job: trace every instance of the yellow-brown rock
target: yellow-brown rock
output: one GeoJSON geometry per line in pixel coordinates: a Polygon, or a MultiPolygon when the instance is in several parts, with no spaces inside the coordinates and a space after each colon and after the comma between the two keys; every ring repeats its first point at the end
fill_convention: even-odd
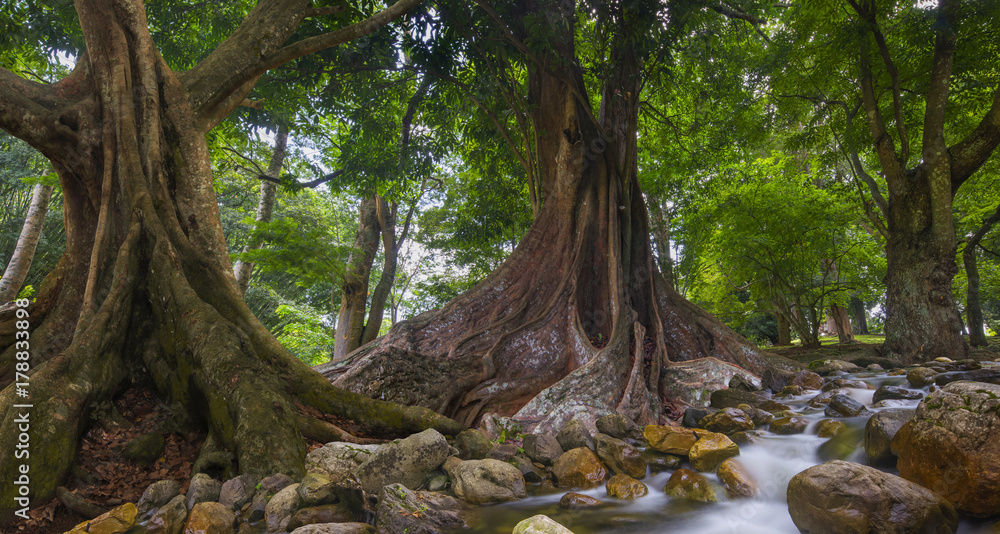
{"type": "Polygon", "coordinates": [[[195,504],[191,510],[183,531],[184,534],[232,534],[235,515],[228,507],[217,502],[206,501],[195,504]]]}
{"type": "Polygon", "coordinates": [[[688,469],[683,468],[675,471],[668,481],[664,489],[665,493],[671,496],[704,502],[717,502],[717,497],[715,491],[708,480],[705,476],[688,469]]]}
{"type": "Polygon", "coordinates": [[[66,534],[81,534],[85,533],[94,534],[120,534],[125,532],[131,528],[135,523],[138,512],[136,506],[132,503],[125,503],[91,520],[83,522],[77,525],[70,531],[66,534]]]}
{"type": "Polygon", "coordinates": [[[606,491],[608,495],[616,498],[629,500],[645,496],[648,492],[647,486],[643,483],[625,474],[615,474],[606,484],[606,491]]]}
{"type": "Polygon", "coordinates": [[[718,466],[725,460],[740,454],[739,447],[725,435],[716,433],[702,432],[698,440],[691,448],[688,453],[691,466],[700,471],[707,472],[715,471],[718,466]]]}
{"type": "Polygon", "coordinates": [[[645,427],[643,434],[650,447],[661,452],[685,456],[687,455],[691,447],[696,443],[698,439],[693,430],[686,428],[661,425],[649,425],[645,427]]]}
{"type": "Polygon", "coordinates": [[[722,462],[718,468],[717,475],[724,485],[730,498],[747,498],[755,496],[757,492],[757,485],[752,476],[748,473],[743,465],[736,458],[729,458],[722,462]]]}
{"type": "Polygon", "coordinates": [[[824,419],[818,425],[818,437],[825,438],[831,438],[837,435],[846,428],[846,424],[840,420],[832,419],[824,419]]]}
{"type": "Polygon", "coordinates": [[[566,452],[555,461],[552,470],[559,487],[575,487],[590,489],[600,486],[604,481],[607,474],[607,469],[600,461],[594,452],[584,446],[566,452]]]}

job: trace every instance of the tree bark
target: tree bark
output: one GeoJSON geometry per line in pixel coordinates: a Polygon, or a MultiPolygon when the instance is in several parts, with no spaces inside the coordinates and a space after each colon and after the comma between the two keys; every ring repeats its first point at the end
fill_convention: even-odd
{"type": "Polygon", "coordinates": [[[779,346],[784,346],[791,345],[791,325],[783,313],[777,312],[774,314],[777,321],[777,329],[778,333],[777,344],[779,346]]]}
{"type": "MultiPolygon", "coordinates": [[[[23,461],[31,463],[30,504],[48,501],[72,466],[78,438],[88,429],[90,405],[110,398],[129,384],[132,375],[147,375],[162,397],[203,422],[211,440],[234,453],[239,472],[261,476],[279,472],[302,475],[306,445],[298,426],[296,403],[348,417],[378,431],[408,432],[433,426],[453,435],[463,427],[426,410],[384,403],[337,389],[280,346],[248,309],[237,286],[225,244],[204,132],[236,105],[274,58],[296,52],[283,46],[307,13],[308,4],[290,0],[261,0],[234,35],[184,77],[172,71],[154,47],[141,0],[77,0],[76,7],[86,48],[72,74],[51,86],[28,82],[0,68],[0,126],[30,143],[52,161],[63,189],[67,244],[58,266],[43,282],[25,320],[10,306],[0,309],[0,450],[14,451],[20,432],[18,419],[27,414],[31,421],[30,461],[9,454],[0,458],[0,480],[16,481],[23,461]],[[30,361],[15,356],[25,351],[17,342],[30,334],[30,361]]],[[[20,507],[17,485],[0,485],[0,522],[9,522],[20,507]]],[[[361,25],[369,31],[389,21],[415,2],[404,0],[361,25]]],[[[324,44],[361,30],[349,27],[324,44]]]]}
{"type": "Polygon", "coordinates": [[[850,317],[847,309],[834,304],[830,305],[830,313],[835,323],[839,343],[852,343],[856,341],[852,331],[850,317]]]}
{"type": "Polygon", "coordinates": [[[362,200],[359,212],[359,226],[353,246],[353,250],[348,260],[348,267],[341,286],[341,299],[337,321],[334,353],[332,361],[340,361],[360,346],[365,327],[365,313],[367,308],[370,273],[378,247],[380,231],[378,215],[379,203],[385,203],[378,195],[373,195],[362,200]]]}
{"type": "Polygon", "coordinates": [[[6,303],[16,298],[27,275],[43,228],[53,187],[37,184],[33,189],[28,211],[14,251],[0,281],[0,304],[6,303]]]}
{"type": "MultiPolygon", "coordinates": [[[[255,220],[255,224],[269,223],[272,219],[273,211],[277,188],[277,184],[263,179],[260,185],[259,201],[255,220]]],[[[276,132],[274,150],[267,171],[268,176],[278,179],[285,159],[287,140],[289,132],[287,126],[281,124],[276,132]]],[[[234,268],[235,276],[240,292],[245,295],[250,282],[250,277],[254,263],[238,260],[234,268]]],[[[251,237],[241,252],[247,252],[260,249],[264,243],[263,237],[251,233],[251,237]]]]}
{"type": "Polygon", "coordinates": [[[1000,220],[1000,205],[992,215],[986,219],[976,231],[966,241],[963,253],[963,261],[967,277],[967,294],[966,311],[968,320],[969,338],[971,346],[982,347],[988,346],[984,325],[984,318],[980,298],[980,279],[977,262],[976,251],[982,239],[992,228],[995,223],[1000,220]]]}
{"type": "Polygon", "coordinates": [[[850,302],[850,309],[853,317],[852,328],[855,334],[862,335],[870,335],[867,322],[867,311],[865,303],[855,296],[852,296],[850,302]]]}
{"type": "MultiPolygon", "coordinates": [[[[641,423],[659,422],[664,402],[664,367],[712,357],[760,373],[768,366],[764,357],[740,336],[680,296],[665,282],[652,258],[646,207],[638,184],[636,156],[640,69],[631,47],[621,44],[611,51],[616,71],[604,83],[599,111],[594,114],[574,51],[575,6],[571,1],[548,5],[545,16],[553,22],[544,65],[529,69],[529,91],[534,127],[539,134],[537,151],[543,177],[544,204],[535,221],[509,258],[482,282],[442,308],[394,325],[387,335],[353,353],[346,361],[317,367],[336,384],[373,397],[426,406],[472,425],[488,412],[510,415],[542,431],[554,431],[573,416],[590,423],[603,414],[619,412],[641,423]]],[[[535,12],[539,6],[528,5],[523,12],[535,12]]]]}

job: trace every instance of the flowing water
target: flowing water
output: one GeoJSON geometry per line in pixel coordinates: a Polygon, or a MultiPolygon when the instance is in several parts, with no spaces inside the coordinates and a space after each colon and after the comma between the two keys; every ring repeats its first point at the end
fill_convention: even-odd
{"type": "MultiPolygon", "coordinates": [[[[864,464],[863,433],[868,417],[840,419],[848,425],[836,438],[821,438],[815,435],[817,423],[826,418],[822,409],[810,407],[807,402],[819,391],[810,391],[803,395],[776,399],[811,421],[804,434],[781,436],[759,429],[760,439],[751,444],[742,445],[739,459],[758,483],[758,494],[755,498],[730,500],[715,474],[704,473],[716,488],[720,503],[701,503],[670,497],[662,492],[671,472],[648,474],[643,481],[649,488],[649,494],[631,502],[608,497],[603,486],[592,490],[540,489],[537,484],[529,486],[529,497],[518,501],[480,508],[480,520],[470,532],[480,534],[509,534],[517,523],[536,514],[545,514],[577,534],[610,533],[654,534],[661,533],[734,534],[798,534],[787,509],[786,493],[789,480],[804,469],[832,459],[842,459],[864,464]],[[559,499],[568,491],[575,491],[602,500],[604,505],[589,509],[567,510],[559,508],[559,499]]],[[[841,377],[862,380],[876,388],[884,384],[899,386],[926,394],[928,389],[910,388],[904,376],[889,376],[884,372],[851,374],[841,377]]],[[[886,408],[871,408],[874,389],[849,389],[850,395],[876,412],[886,408]]],[[[964,534],[991,532],[986,525],[963,521],[958,532],[964,534]]],[[[898,408],[915,408],[919,401],[893,401],[898,408]]]]}

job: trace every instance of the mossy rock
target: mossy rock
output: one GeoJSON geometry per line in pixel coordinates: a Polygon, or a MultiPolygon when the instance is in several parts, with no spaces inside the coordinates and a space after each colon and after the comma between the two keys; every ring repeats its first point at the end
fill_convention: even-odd
{"type": "Polygon", "coordinates": [[[146,465],[155,463],[163,454],[165,447],[165,440],[162,434],[155,432],[151,432],[139,436],[130,441],[126,446],[122,453],[125,458],[139,464],[146,465]]]}

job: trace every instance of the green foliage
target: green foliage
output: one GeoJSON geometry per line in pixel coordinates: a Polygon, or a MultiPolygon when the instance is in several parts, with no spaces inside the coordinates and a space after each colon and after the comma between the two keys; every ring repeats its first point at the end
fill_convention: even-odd
{"type": "Polygon", "coordinates": [[[281,305],[276,310],[277,315],[284,321],[284,325],[277,337],[278,341],[304,362],[310,365],[316,365],[328,361],[334,346],[334,339],[330,325],[324,322],[326,315],[305,306],[281,305]]]}

